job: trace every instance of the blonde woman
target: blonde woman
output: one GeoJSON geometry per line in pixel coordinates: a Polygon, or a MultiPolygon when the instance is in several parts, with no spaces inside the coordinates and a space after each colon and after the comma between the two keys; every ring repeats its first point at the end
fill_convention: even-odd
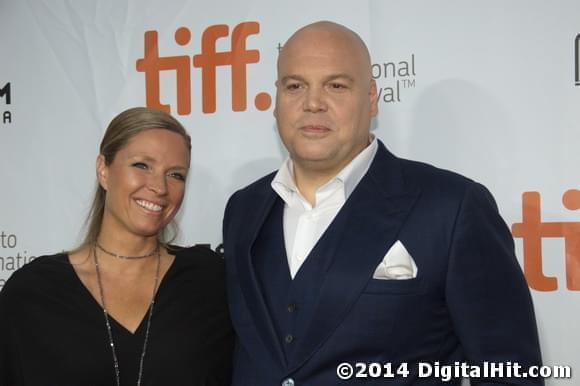
{"type": "Polygon", "coordinates": [[[79,385],[127,386],[132,385],[229,385],[233,336],[226,305],[223,260],[210,250],[202,247],[182,248],[167,245],[167,229],[182,204],[190,162],[191,140],[182,125],[167,113],[145,108],[133,108],[123,112],[113,119],[105,133],[96,163],[97,187],[88,221],[88,230],[83,243],[72,252],[40,257],[13,274],[0,294],[0,386],[79,385]]]}

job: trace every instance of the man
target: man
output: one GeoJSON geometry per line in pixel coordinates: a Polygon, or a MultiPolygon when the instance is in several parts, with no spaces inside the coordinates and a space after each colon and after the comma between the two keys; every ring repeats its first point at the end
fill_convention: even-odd
{"type": "MultiPolygon", "coordinates": [[[[238,335],[233,386],[372,384],[442,384],[442,377],[428,376],[426,367],[420,372],[420,364],[469,364],[517,362],[524,367],[541,363],[539,347],[530,294],[513,251],[513,240],[486,188],[464,177],[420,163],[396,158],[369,131],[371,118],[377,114],[377,91],[366,46],[354,31],[330,22],[318,22],[300,29],[287,41],[279,55],[275,116],[281,138],[290,156],[277,173],[270,174],[232,195],[224,219],[224,242],[231,316],[238,335]],[[346,361],[356,370],[348,382],[340,379],[350,374],[336,367],[346,361]]],[[[472,379],[473,383],[543,384],[540,379],[512,379],[472,379]]]]}

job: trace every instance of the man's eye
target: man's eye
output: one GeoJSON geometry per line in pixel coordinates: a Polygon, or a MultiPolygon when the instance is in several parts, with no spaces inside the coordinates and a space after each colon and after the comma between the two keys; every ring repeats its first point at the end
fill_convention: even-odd
{"type": "Polygon", "coordinates": [[[131,166],[137,168],[145,170],[148,169],[148,165],[142,162],[136,162],[131,165],[131,166]]]}
{"type": "Polygon", "coordinates": [[[286,89],[290,91],[293,91],[297,90],[301,88],[301,85],[297,83],[292,83],[287,85],[286,84],[286,89]]]}
{"type": "Polygon", "coordinates": [[[330,86],[331,89],[338,90],[346,89],[347,87],[347,86],[341,83],[331,83],[330,86]]]}

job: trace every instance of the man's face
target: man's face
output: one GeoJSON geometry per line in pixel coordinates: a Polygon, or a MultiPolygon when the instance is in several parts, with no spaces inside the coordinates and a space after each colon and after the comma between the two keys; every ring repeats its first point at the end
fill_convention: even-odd
{"type": "Polygon", "coordinates": [[[304,170],[322,171],[328,174],[336,174],[368,145],[370,120],[377,112],[377,99],[376,86],[370,75],[369,63],[366,53],[357,40],[341,31],[318,29],[300,31],[287,42],[280,55],[278,67],[277,93],[275,115],[281,138],[296,165],[304,170]]]}

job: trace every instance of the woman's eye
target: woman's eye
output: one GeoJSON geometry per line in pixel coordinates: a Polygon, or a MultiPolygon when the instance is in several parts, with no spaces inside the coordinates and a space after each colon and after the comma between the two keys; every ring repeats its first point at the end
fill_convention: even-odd
{"type": "Polygon", "coordinates": [[[184,174],[177,172],[173,172],[175,173],[170,173],[169,176],[179,181],[184,181],[186,180],[186,176],[184,174]]]}
{"type": "Polygon", "coordinates": [[[148,165],[142,162],[136,162],[131,165],[131,166],[137,168],[145,170],[148,169],[148,165]]]}

